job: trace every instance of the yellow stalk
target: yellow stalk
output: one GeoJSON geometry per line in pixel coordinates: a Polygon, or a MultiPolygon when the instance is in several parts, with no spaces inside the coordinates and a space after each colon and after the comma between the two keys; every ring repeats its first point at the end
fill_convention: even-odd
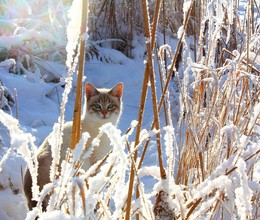
{"type": "MultiPolygon", "coordinates": [[[[157,0],[155,13],[152,30],[152,36],[150,36],[150,27],[147,9],[147,4],[146,0],[143,0],[142,3],[144,16],[145,30],[145,37],[152,42],[147,42],[147,48],[149,48],[149,50],[152,50],[154,45],[156,29],[158,21],[158,17],[160,5],[161,0],[157,0]]],[[[136,129],[135,146],[137,146],[139,142],[140,135],[143,117],[148,87],[149,75],[149,62],[148,62],[145,69],[144,77],[140,102],[138,117],[138,122],[139,122],[136,129]]],[[[127,201],[126,202],[127,208],[126,206],[126,211],[125,220],[129,220],[131,216],[131,207],[132,195],[134,183],[134,179],[135,173],[134,164],[132,164],[131,168],[129,184],[127,201]]],[[[137,152],[135,152],[134,157],[134,161],[136,161],[137,157],[137,152]]],[[[137,191],[137,197],[139,193],[137,191]]]]}
{"type": "Polygon", "coordinates": [[[81,20],[80,41],[80,47],[79,52],[80,50],[79,58],[79,62],[78,75],[76,91],[76,97],[74,107],[73,121],[71,138],[70,149],[72,150],[74,149],[76,144],[79,142],[81,134],[80,129],[81,123],[81,116],[82,96],[82,80],[84,71],[85,53],[85,40],[84,35],[86,32],[87,15],[88,9],[88,3],[86,0],[82,0],[82,16],[81,20]]]}

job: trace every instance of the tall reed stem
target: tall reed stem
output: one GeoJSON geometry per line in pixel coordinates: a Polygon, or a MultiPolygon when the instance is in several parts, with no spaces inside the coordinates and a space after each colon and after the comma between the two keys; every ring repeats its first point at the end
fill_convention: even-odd
{"type": "MultiPolygon", "coordinates": [[[[178,42],[173,59],[171,65],[167,79],[159,102],[158,111],[159,112],[164,102],[165,95],[168,89],[170,82],[174,75],[174,71],[175,66],[181,47],[183,38],[184,38],[185,31],[187,27],[189,18],[191,13],[194,0],[193,0],[190,5],[190,8],[188,9],[187,14],[185,18],[183,26],[184,26],[184,30],[178,42]]],[[[148,139],[145,145],[144,149],[142,153],[141,159],[138,166],[140,168],[146,154],[149,143],[150,140],[148,139]]],[[[151,130],[154,129],[155,123],[155,121],[152,123],[151,130]]]]}
{"type": "Polygon", "coordinates": [[[84,35],[86,32],[87,15],[88,9],[88,0],[82,0],[82,16],[81,20],[80,41],[80,46],[79,63],[77,84],[76,91],[76,97],[74,107],[73,121],[71,138],[70,149],[72,150],[74,149],[76,144],[79,142],[81,133],[80,131],[81,127],[81,116],[82,96],[82,80],[84,71],[85,53],[85,40],[84,35]]]}
{"type": "MultiPolygon", "coordinates": [[[[146,0],[142,0],[142,6],[144,15],[145,31],[145,36],[147,40],[147,50],[151,51],[153,49],[155,42],[155,35],[159,16],[159,12],[160,4],[161,0],[157,0],[156,3],[156,7],[151,34],[150,33],[150,26],[149,17],[147,9],[147,2],[146,0]]],[[[144,112],[144,108],[146,101],[148,86],[150,66],[149,61],[148,61],[146,65],[143,82],[141,96],[139,108],[138,119],[138,123],[136,132],[135,143],[135,147],[137,146],[139,142],[144,112]]],[[[131,216],[131,205],[133,189],[134,185],[135,165],[132,163],[129,182],[128,195],[126,203],[127,207],[126,206],[126,211],[125,220],[129,220],[131,216]]],[[[136,161],[137,157],[137,150],[134,155],[134,161],[136,161]]]]}

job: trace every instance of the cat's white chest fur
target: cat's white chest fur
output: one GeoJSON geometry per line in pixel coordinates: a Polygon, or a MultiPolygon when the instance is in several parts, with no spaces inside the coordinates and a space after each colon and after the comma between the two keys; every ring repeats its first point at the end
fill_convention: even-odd
{"type": "MultiPolygon", "coordinates": [[[[100,119],[93,119],[89,118],[89,115],[85,115],[87,116],[82,120],[82,132],[88,132],[90,136],[90,137],[87,142],[87,146],[86,144],[87,150],[90,147],[94,138],[98,137],[100,133],[100,129],[103,125],[107,123],[112,123],[116,127],[119,117],[113,116],[108,120],[100,119]]],[[[112,148],[110,142],[110,140],[107,134],[103,133],[100,137],[98,146],[95,146],[90,158],[86,160],[82,167],[85,171],[89,168],[89,164],[92,165],[97,162],[97,161],[102,159],[109,153],[112,148]]]]}
{"type": "MultiPolygon", "coordinates": [[[[82,166],[82,169],[87,170],[92,165],[103,158],[106,154],[110,152],[111,148],[110,141],[107,135],[103,134],[100,138],[99,141],[99,145],[94,147],[94,149],[89,158],[86,158],[82,166]]],[[[86,132],[88,132],[90,136],[86,144],[85,148],[86,150],[82,153],[82,157],[90,147],[93,140],[95,138],[100,134],[100,130],[99,128],[103,125],[109,122],[110,122],[114,125],[118,124],[117,123],[116,117],[113,121],[102,120],[104,121],[92,121],[87,119],[87,117],[81,120],[81,133],[86,132]]],[[[63,143],[61,147],[61,160],[65,159],[66,152],[69,147],[71,136],[72,123],[70,122],[65,124],[64,129],[63,139],[63,143]]]]}
{"type": "MultiPolygon", "coordinates": [[[[122,103],[121,99],[122,91],[122,85],[121,83],[116,86],[110,90],[102,89],[97,90],[91,85],[87,84],[86,89],[86,95],[88,98],[85,114],[81,121],[81,134],[85,132],[89,133],[90,137],[87,142],[85,147],[85,151],[83,152],[83,156],[90,147],[94,138],[100,137],[98,146],[94,146],[94,149],[89,158],[85,159],[82,167],[84,170],[88,170],[88,168],[99,160],[103,159],[111,150],[111,146],[109,137],[105,133],[100,136],[100,129],[103,125],[107,123],[111,123],[116,126],[120,117],[122,110],[122,103]]],[[[61,159],[65,159],[65,155],[70,143],[71,132],[72,126],[72,122],[70,122],[65,124],[64,128],[63,143],[61,149],[61,159]]]]}

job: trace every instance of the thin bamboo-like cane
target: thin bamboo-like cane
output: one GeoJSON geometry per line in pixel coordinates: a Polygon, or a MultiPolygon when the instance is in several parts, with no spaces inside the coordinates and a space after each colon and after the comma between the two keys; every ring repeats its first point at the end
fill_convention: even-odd
{"type": "Polygon", "coordinates": [[[76,144],[79,142],[81,133],[80,131],[81,127],[81,116],[82,96],[82,79],[84,70],[85,52],[85,40],[84,35],[86,32],[87,13],[88,11],[88,1],[86,0],[82,0],[82,16],[81,21],[80,42],[80,46],[79,63],[77,84],[76,91],[76,97],[74,107],[73,121],[71,138],[70,149],[72,150],[74,149],[76,144]]]}
{"type": "MultiPolygon", "coordinates": [[[[174,75],[174,69],[177,59],[179,53],[181,48],[182,42],[184,35],[184,33],[187,27],[189,18],[191,13],[194,0],[193,0],[190,5],[190,7],[187,12],[187,14],[185,18],[183,26],[184,26],[184,30],[178,42],[177,47],[175,51],[174,57],[172,61],[168,77],[167,78],[163,91],[159,102],[158,111],[159,112],[162,106],[164,101],[165,95],[167,91],[171,80],[174,75]]],[[[150,140],[147,140],[138,166],[140,168],[146,154],[148,146],[150,140]]],[[[151,127],[151,130],[154,129],[154,121],[151,127]]]]}
{"type": "MultiPolygon", "coordinates": [[[[153,67],[152,48],[149,40],[147,43],[146,41],[147,53],[147,58],[148,71],[150,78],[151,87],[152,95],[153,110],[154,116],[154,122],[155,128],[158,132],[160,129],[160,124],[158,111],[157,104],[157,97],[155,81],[154,69],[153,67]]],[[[158,157],[160,173],[160,178],[162,179],[166,179],[166,174],[165,170],[163,166],[162,154],[161,137],[161,133],[159,132],[157,133],[156,134],[156,139],[157,145],[158,157]]],[[[149,29],[148,11],[146,3],[146,1],[142,1],[144,2],[143,7],[143,11],[145,19],[145,24],[146,36],[150,39],[152,39],[149,34],[150,34],[149,29]]],[[[161,206],[162,198],[159,196],[156,200],[155,209],[159,208],[160,210],[161,206]]],[[[163,191],[160,191],[159,195],[164,193],[163,191]]],[[[159,214],[156,211],[155,214],[159,214]]]]}
{"type": "MultiPolygon", "coordinates": [[[[155,82],[153,64],[151,47],[148,41],[147,46],[148,61],[150,78],[152,93],[152,98],[154,115],[154,119],[155,129],[158,131],[160,130],[160,126],[158,110],[157,105],[157,98],[155,82]]],[[[161,135],[160,132],[158,132],[156,135],[157,146],[159,163],[160,173],[161,180],[162,179],[166,179],[166,174],[163,166],[162,155],[161,139],[161,135]]]]}
{"type": "MultiPolygon", "coordinates": [[[[156,7],[154,19],[152,28],[151,37],[150,34],[150,27],[147,9],[147,4],[146,0],[142,0],[142,6],[144,13],[144,19],[145,27],[146,31],[145,36],[147,38],[149,46],[146,47],[150,49],[148,50],[152,50],[154,46],[155,40],[155,35],[159,16],[159,12],[160,4],[161,0],[157,0],[156,3],[156,7]]],[[[142,123],[143,119],[144,109],[145,104],[147,95],[149,76],[149,64],[147,63],[145,70],[143,83],[142,88],[140,103],[138,117],[138,124],[136,129],[135,146],[137,146],[139,142],[142,123]]],[[[131,211],[132,191],[133,193],[134,179],[135,173],[134,164],[132,164],[130,175],[129,186],[128,191],[128,195],[126,203],[126,212],[125,219],[128,220],[130,219],[131,211]]],[[[134,155],[134,161],[136,161],[137,157],[137,150],[134,155]]]]}
{"type": "MultiPolygon", "coordinates": [[[[82,13],[81,20],[80,41],[80,47],[79,62],[78,77],[76,94],[76,98],[74,106],[73,124],[71,138],[70,149],[73,150],[78,142],[80,138],[80,124],[81,114],[82,86],[82,76],[84,71],[85,51],[85,39],[81,36],[85,34],[86,30],[86,26],[88,7],[88,0],[82,0],[82,13]]],[[[65,107],[65,103],[63,99],[61,110],[61,118],[64,118],[65,107]]],[[[58,198],[59,198],[61,194],[61,190],[59,190],[58,194],[58,198]]],[[[58,167],[56,164],[54,174],[55,174],[58,167]]],[[[65,200],[64,199],[64,194],[60,200],[61,201],[65,200]]],[[[72,75],[72,68],[68,74],[72,75]]],[[[57,208],[58,204],[56,201],[55,208],[56,206],[57,208]]],[[[66,156],[66,161],[68,158],[68,153],[66,156]]],[[[64,119],[59,120],[62,122],[64,119]]],[[[60,126],[60,129],[62,129],[62,126],[60,126]]],[[[65,184],[64,184],[62,180],[62,184],[67,185],[65,184]]]]}

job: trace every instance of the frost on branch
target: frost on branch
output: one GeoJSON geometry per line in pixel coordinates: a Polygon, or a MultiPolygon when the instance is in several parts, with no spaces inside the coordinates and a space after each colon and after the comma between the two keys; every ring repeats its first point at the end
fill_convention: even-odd
{"type": "Polygon", "coordinates": [[[252,191],[249,186],[249,182],[248,177],[246,171],[246,163],[241,159],[239,159],[237,163],[238,168],[237,171],[238,174],[240,178],[240,185],[237,189],[236,187],[235,193],[236,197],[235,201],[236,207],[237,205],[238,214],[241,218],[242,219],[251,219],[252,217],[251,212],[252,214],[252,202],[251,204],[253,194],[252,191]]]}
{"type": "Polygon", "coordinates": [[[73,69],[73,64],[74,66],[76,62],[77,64],[77,56],[75,53],[75,51],[79,42],[80,30],[81,23],[81,19],[82,15],[81,16],[82,1],[80,0],[74,0],[68,13],[68,18],[69,16],[70,21],[67,28],[67,36],[68,42],[66,47],[67,55],[67,59],[66,64],[69,69],[73,69]]]}
{"type": "Polygon", "coordinates": [[[27,163],[30,173],[32,177],[32,188],[33,200],[37,200],[39,192],[39,187],[37,184],[37,176],[38,162],[36,156],[37,147],[36,147],[34,143],[35,139],[32,135],[28,133],[24,133],[19,127],[19,122],[11,116],[5,113],[1,110],[0,111],[0,120],[3,124],[9,131],[11,140],[10,141],[11,146],[8,151],[6,155],[1,159],[0,164],[0,172],[3,165],[10,155],[10,154],[16,150],[17,150],[17,152],[21,154],[27,163]]]}

